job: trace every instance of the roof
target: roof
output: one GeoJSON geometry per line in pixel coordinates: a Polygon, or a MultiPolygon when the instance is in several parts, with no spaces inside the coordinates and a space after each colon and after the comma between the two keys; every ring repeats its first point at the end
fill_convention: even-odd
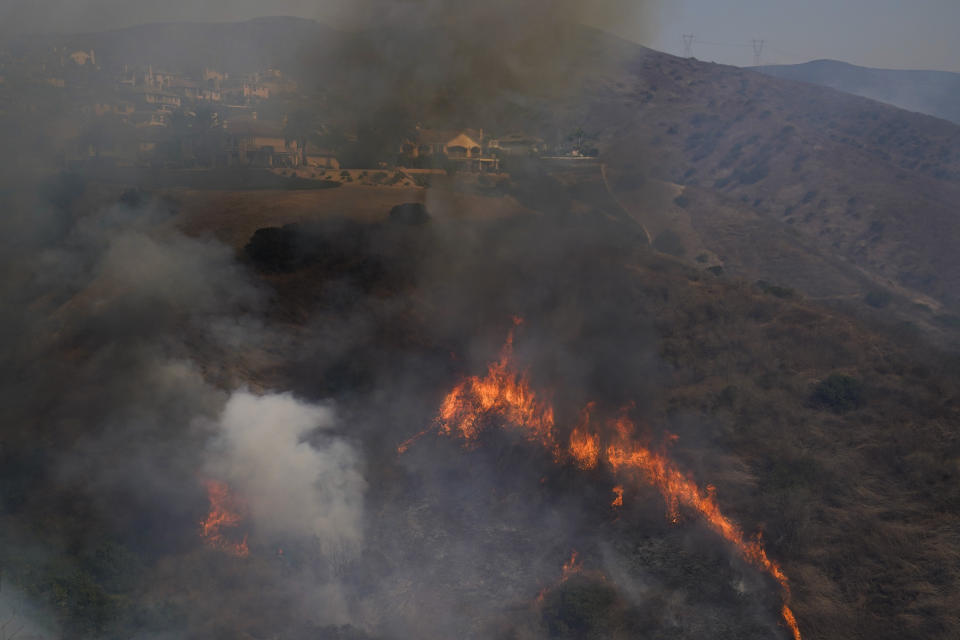
{"type": "Polygon", "coordinates": [[[474,143],[475,146],[480,146],[482,139],[481,131],[472,129],[450,130],[424,129],[419,129],[416,143],[426,145],[441,144],[445,145],[453,141],[460,136],[464,136],[474,143]]]}

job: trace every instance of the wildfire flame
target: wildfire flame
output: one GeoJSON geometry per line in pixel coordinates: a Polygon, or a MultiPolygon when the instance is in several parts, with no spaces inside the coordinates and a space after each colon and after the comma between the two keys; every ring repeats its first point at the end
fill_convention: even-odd
{"type": "Polygon", "coordinates": [[[561,578],[560,582],[562,583],[567,581],[570,577],[579,573],[582,569],[582,562],[578,560],[578,554],[576,550],[573,550],[568,561],[563,564],[561,578]]]}
{"type": "MultiPolygon", "coordinates": [[[[612,422],[604,432],[613,433],[605,447],[601,447],[602,435],[600,430],[591,426],[590,415],[594,405],[590,403],[585,407],[565,449],[556,440],[553,408],[532,390],[525,372],[516,372],[511,366],[514,333],[511,328],[498,360],[490,365],[486,375],[469,377],[459,383],[443,400],[434,427],[403,443],[398,450],[402,453],[417,439],[434,429],[445,435],[459,436],[469,443],[476,440],[483,428],[495,417],[502,426],[520,430],[530,441],[539,443],[553,453],[557,460],[568,459],[584,471],[604,464],[619,476],[651,484],[657,488],[665,500],[669,519],[679,523],[681,506],[698,514],[709,527],[734,546],[745,560],[773,577],[780,586],[783,600],[781,616],[796,640],[802,639],[794,614],[790,608],[790,591],[788,579],[779,565],[768,557],[760,537],[748,538],[737,524],[721,512],[712,485],[702,490],[693,479],[673,464],[665,455],[639,443],[635,434],[635,426],[624,413],[612,422]]],[[[612,507],[623,505],[623,485],[617,485],[612,507]]],[[[575,551],[568,565],[564,565],[564,577],[577,565],[575,551]]]]}
{"type": "Polygon", "coordinates": [[[441,432],[447,435],[455,434],[469,441],[477,439],[488,416],[498,416],[506,424],[520,428],[528,439],[554,449],[554,416],[552,406],[540,399],[530,386],[526,375],[517,373],[510,368],[513,351],[513,331],[511,330],[498,360],[490,366],[485,377],[472,376],[459,383],[445,398],[441,406],[437,421],[441,432]]]}
{"type": "Polygon", "coordinates": [[[208,516],[201,523],[201,535],[208,546],[225,552],[238,557],[245,557],[249,555],[246,534],[239,543],[232,539],[227,533],[238,528],[246,516],[246,507],[242,501],[232,495],[227,484],[214,480],[204,480],[210,505],[208,516]]]}
{"type": "Polygon", "coordinates": [[[598,435],[588,431],[590,415],[595,403],[589,403],[581,413],[580,423],[571,432],[569,443],[569,454],[581,470],[588,470],[598,467],[600,452],[600,440],[598,435]]]}
{"type": "MultiPolygon", "coordinates": [[[[583,566],[582,561],[578,561],[578,551],[572,550],[570,558],[561,566],[561,576],[557,584],[564,584],[571,576],[581,573],[583,566]]],[[[547,595],[556,585],[542,588],[539,592],[535,600],[538,605],[543,603],[547,595]]]]}
{"type": "Polygon", "coordinates": [[[623,486],[619,485],[613,488],[613,493],[616,495],[611,503],[611,507],[618,508],[623,506],[623,495],[624,491],[623,486]]]}

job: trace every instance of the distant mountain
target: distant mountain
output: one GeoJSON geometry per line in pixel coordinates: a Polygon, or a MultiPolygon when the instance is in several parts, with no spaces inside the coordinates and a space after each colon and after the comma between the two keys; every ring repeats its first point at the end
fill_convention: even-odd
{"type": "Polygon", "coordinates": [[[960,74],[942,71],[877,69],[862,67],[834,60],[818,60],[803,64],[759,67],[755,69],[765,74],[825,86],[894,105],[901,108],[942,118],[960,124],[960,74]]]}

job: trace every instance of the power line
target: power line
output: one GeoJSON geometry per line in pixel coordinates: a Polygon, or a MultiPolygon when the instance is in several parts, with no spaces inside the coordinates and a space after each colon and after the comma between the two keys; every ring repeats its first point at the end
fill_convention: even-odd
{"type": "Polygon", "coordinates": [[[754,56],[754,66],[758,68],[761,64],[761,58],[764,45],[765,41],[761,39],[755,39],[752,41],[752,45],[754,56]]]}
{"type": "Polygon", "coordinates": [[[752,46],[750,44],[738,43],[724,43],[708,41],[700,40],[698,38],[697,43],[700,44],[705,44],[715,46],[737,47],[739,48],[748,47],[752,46]]]}

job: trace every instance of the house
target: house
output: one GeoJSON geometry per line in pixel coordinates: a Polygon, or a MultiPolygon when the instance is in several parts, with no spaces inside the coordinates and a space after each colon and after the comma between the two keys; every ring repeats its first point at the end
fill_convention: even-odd
{"type": "Polygon", "coordinates": [[[221,102],[222,98],[221,90],[217,89],[204,88],[200,90],[198,97],[201,100],[209,102],[221,102]]]}
{"type": "Polygon", "coordinates": [[[152,89],[145,89],[141,94],[143,100],[147,105],[151,105],[159,109],[163,108],[170,109],[179,108],[182,103],[182,99],[179,95],[165,91],[152,89]]]}
{"type": "Polygon", "coordinates": [[[244,83],[242,87],[242,97],[246,99],[255,98],[263,99],[265,100],[270,98],[270,89],[268,86],[259,84],[252,84],[244,83]]]}
{"type": "Polygon", "coordinates": [[[286,139],[280,124],[251,119],[236,119],[227,121],[224,128],[227,140],[227,159],[230,164],[241,166],[270,167],[300,167],[301,153],[299,142],[286,139]]]}
{"type": "Polygon", "coordinates": [[[167,91],[174,93],[189,99],[197,99],[201,91],[201,87],[199,83],[194,81],[182,78],[174,78],[167,86],[167,91]]]}
{"type": "Polygon", "coordinates": [[[160,110],[138,110],[129,115],[130,120],[137,128],[150,127],[165,127],[169,125],[171,112],[160,110]]]}
{"type": "Polygon", "coordinates": [[[478,157],[482,154],[483,130],[472,130],[468,129],[457,131],[418,128],[415,136],[410,140],[404,142],[402,146],[402,153],[415,158],[423,156],[438,155],[461,158],[478,157]]]}
{"type": "Polygon", "coordinates": [[[68,56],[71,61],[78,66],[85,66],[88,64],[95,67],[96,61],[94,50],[86,51],[79,50],[71,53],[68,56]]]}
{"type": "Polygon", "coordinates": [[[114,115],[124,117],[129,117],[134,113],[135,109],[133,103],[123,100],[105,100],[94,103],[92,110],[94,114],[99,117],[110,115],[114,115]]]}
{"type": "Polygon", "coordinates": [[[401,145],[401,153],[411,158],[441,157],[463,164],[465,168],[473,170],[487,169],[491,170],[497,168],[498,160],[485,154],[483,130],[464,129],[460,130],[442,130],[418,128],[416,135],[401,145]]]}
{"type": "Polygon", "coordinates": [[[228,77],[228,74],[209,68],[205,68],[202,73],[202,79],[207,88],[219,90],[226,81],[228,77]]]}

